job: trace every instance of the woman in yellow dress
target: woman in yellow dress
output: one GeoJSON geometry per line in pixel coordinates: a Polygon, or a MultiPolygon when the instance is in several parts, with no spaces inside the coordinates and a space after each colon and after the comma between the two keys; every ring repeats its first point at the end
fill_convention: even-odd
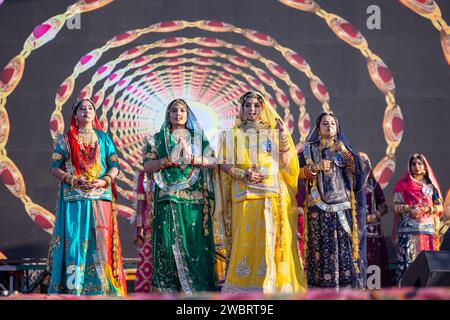
{"type": "Polygon", "coordinates": [[[224,284],[222,288],[222,292],[252,291],[291,293],[306,291],[307,285],[306,279],[298,253],[296,233],[297,227],[298,211],[295,197],[299,171],[299,165],[293,141],[275,110],[259,92],[247,92],[240,99],[241,106],[239,118],[235,126],[230,130],[222,133],[220,137],[218,159],[221,163],[219,181],[222,197],[217,205],[222,206],[223,218],[217,227],[227,254],[227,270],[224,284]]]}

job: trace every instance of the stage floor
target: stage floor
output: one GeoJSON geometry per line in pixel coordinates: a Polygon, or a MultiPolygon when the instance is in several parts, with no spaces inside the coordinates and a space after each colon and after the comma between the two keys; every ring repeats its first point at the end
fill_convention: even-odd
{"type": "Polygon", "coordinates": [[[311,289],[307,293],[288,295],[283,294],[267,295],[260,293],[210,293],[191,295],[186,295],[180,294],[176,295],[168,294],[140,294],[132,293],[124,297],[96,296],[51,295],[45,294],[14,294],[7,296],[0,297],[0,300],[450,300],[450,288],[436,288],[423,288],[419,289],[411,288],[395,288],[376,290],[359,290],[345,289],[338,291],[331,289],[311,289]]]}

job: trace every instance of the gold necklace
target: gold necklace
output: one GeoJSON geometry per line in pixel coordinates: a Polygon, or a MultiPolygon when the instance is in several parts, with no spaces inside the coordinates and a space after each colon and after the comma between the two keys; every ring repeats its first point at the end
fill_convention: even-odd
{"type": "Polygon", "coordinates": [[[94,133],[94,129],[88,129],[80,128],[79,130],[78,128],[78,133],[81,134],[89,134],[87,133],[91,134],[94,133]]]}
{"type": "Polygon", "coordinates": [[[414,174],[412,175],[414,179],[418,181],[423,183],[426,182],[425,175],[426,174],[420,174],[416,175],[414,174]]]}
{"type": "Polygon", "coordinates": [[[334,139],[332,138],[323,138],[323,136],[320,140],[320,146],[323,147],[332,147],[334,144],[334,139]]]}
{"type": "Polygon", "coordinates": [[[244,120],[241,124],[241,126],[244,130],[253,129],[259,130],[264,129],[269,129],[270,127],[269,123],[265,122],[264,120],[250,121],[244,120]]]}
{"type": "Polygon", "coordinates": [[[94,129],[79,129],[78,132],[78,139],[77,139],[81,146],[86,145],[94,145],[97,140],[97,137],[95,133],[94,129]]]}

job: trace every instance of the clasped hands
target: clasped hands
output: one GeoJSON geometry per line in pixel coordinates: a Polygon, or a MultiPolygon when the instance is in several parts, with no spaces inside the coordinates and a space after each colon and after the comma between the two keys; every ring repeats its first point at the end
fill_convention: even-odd
{"type": "Polygon", "coordinates": [[[252,167],[246,170],[245,173],[245,177],[247,181],[253,184],[258,184],[262,182],[264,178],[264,176],[256,167],[256,165],[252,165],[252,167]]]}
{"type": "MultiPolygon", "coordinates": [[[[313,165],[313,171],[318,172],[318,171],[322,171],[327,172],[331,170],[332,166],[332,160],[322,159],[321,161],[313,165]]],[[[337,140],[334,144],[333,148],[336,152],[345,153],[349,152],[348,150],[342,141],[337,140]]]]}
{"type": "Polygon", "coordinates": [[[411,218],[417,218],[424,215],[433,213],[433,208],[432,206],[420,205],[404,205],[404,210],[408,213],[411,218]]]}
{"type": "Polygon", "coordinates": [[[172,151],[170,156],[170,160],[173,164],[177,165],[186,164],[196,164],[200,165],[203,163],[196,163],[198,162],[191,163],[194,161],[192,152],[191,147],[184,139],[180,137],[177,142],[176,146],[172,151]]]}
{"type": "Polygon", "coordinates": [[[74,187],[82,189],[90,190],[95,189],[106,187],[108,183],[103,179],[97,179],[90,181],[85,178],[87,177],[78,177],[80,178],[75,178],[73,182],[74,187]]]}
{"type": "Polygon", "coordinates": [[[187,145],[185,141],[180,137],[177,142],[176,146],[172,151],[170,155],[170,159],[169,160],[174,164],[179,165],[183,163],[187,164],[191,162],[192,153],[190,149],[187,145]]]}

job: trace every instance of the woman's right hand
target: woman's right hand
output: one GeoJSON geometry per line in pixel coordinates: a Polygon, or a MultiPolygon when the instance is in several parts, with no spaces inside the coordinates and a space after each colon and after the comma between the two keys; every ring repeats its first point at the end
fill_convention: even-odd
{"type": "Polygon", "coordinates": [[[183,150],[183,140],[180,138],[179,138],[175,147],[172,151],[170,155],[170,160],[174,163],[178,163],[181,157],[181,153],[183,150]]]}
{"type": "Polygon", "coordinates": [[[393,235],[390,237],[390,241],[393,247],[396,248],[397,244],[397,235],[393,235]]]}
{"type": "Polygon", "coordinates": [[[145,238],[144,237],[144,228],[140,226],[136,228],[136,236],[134,242],[133,240],[134,245],[138,248],[140,248],[143,246],[145,238]]]}
{"type": "Polygon", "coordinates": [[[314,170],[317,172],[318,171],[322,171],[327,172],[331,170],[331,164],[332,164],[331,160],[321,160],[320,162],[315,164],[314,166],[314,170]]]}

